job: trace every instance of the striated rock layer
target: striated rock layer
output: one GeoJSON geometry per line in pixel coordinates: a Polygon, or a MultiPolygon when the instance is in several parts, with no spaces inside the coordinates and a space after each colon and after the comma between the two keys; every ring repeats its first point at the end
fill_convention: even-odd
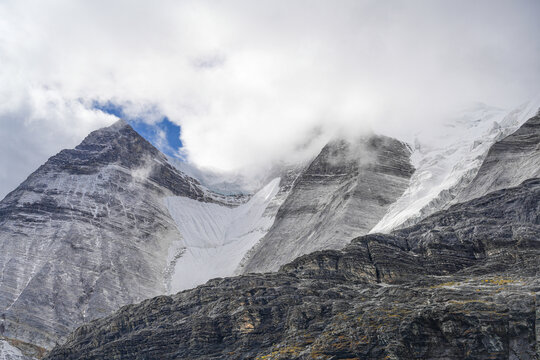
{"type": "Polygon", "coordinates": [[[538,179],[524,180],[538,177],[538,116],[527,122],[520,130],[492,147],[473,182],[464,187],[474,198],[511,185],[519,187],[502,190],[436,214],[411,227],[385,235],[360,236],[343,250],[324,251],[293,259],[316,250],[343,248],[350,239],[368,232],[407,187],[412,171],[409,148],[397,140],[375,136],[357,142],[335,141],[327,145],[309,166],[289,169],[253,196],[218,195],[171,166],[163,155],[122,122],[93,133],[74,150],[64,150],[40,168],[0,203],[0,337],[11,345],[24,342],[49,348],[80,324],[109,314],[125,304],[197,285],[211,277],[230,275],[240,261],[237,273],[275,270],[288,262],[279,273],[213,280],[205,286],[170,297],[160,297],[123,309],[120,313],[82,328],[68,343],[51,354],[52,358],[284,358],[484,358],[533,357],[534,319],[538,289],[538,179]]]}
{"type": "Polygon", "coordinates": [[[517,185],[527,179],[535,177],[540,177],[540,114],[525,122],[517,131],[494,144],[490,149],[478,172],[473,180],[458,196],[457,201],[463,201],[468,200],[488,193],[489,192],[517,185]]]}
{"type": "Polygon", "coordinates": [[[300,256],[317,250],[342,248],[354,237],[365,234],[382,218],[390,205],[401,195],[408,185],[409,179],[414,170],[409,160],[410,150],[403,142],[383,136],[372,136],[356,142],[337,140],[326,145],[312,163],[299,176],[283,204],[278,211],[273,225],[268,232],[248,254],[238,272],[241,273],[275,271],[282,265],[300,256]]]}
{"type": "Polygon", "coordinates": [[[525,181],[517,187],[497,191],[430,216],[416,225],[387,235],[375,234],[359,237],[342,250],[319,251],[302,257],[283,267],[276,273],[248,275],[210,281],[206,285],[171,296],[162,296],[124,307],[111,316],[91,322],[77,329],[62,346],[55,347],[47,359],[317,359],[374,358],[403,359],[418,358],[443,359],[536,359],[539,355],[537,351],[540,284],[540,178],[525,181]]]}
{"type": "MultiPolygon", "coordinates": [[[[510,111],[495,108],[482,104],[478,104],[457,114],[441,126],[428,127],[425,134],[420,133],[416,139],[411,159],[416,171],[412,176],[409,186],[403,194],[389,209],[383,218],[370,232],[382,232],[387,233],[395,229],[409,226],[436,212],[447,208],[454,203],[461,202],[466,199],[457,197],[470,184],[477,174],[493,144],[518,130],[525,122],[536,114],[540,105],[540,96],[510,111]]],[[[528,176],[496,189],[517,185],[533,176],[528,176]]],[[[473,197],[485,195],[486,191],[476,194],[472,192],[473,197]]],[[[517,171],[514,175],[520,176],[521,171],[517,171]]]]}
{"type": "Polygon", "coordinates": [[[122,305],[139,301],[166,292],[166,274],[169,244],[180,236],[162,200],[166,196],[179,195],[193,199],[211,201],[196,181],[180,173],[168,163],[162,154],[133,130],[127,123],[120,121],[110,127],[93,132],[74,150],[64,150],[51,158],[16,189],[0,202],[0,337],[13,338],[48,348],[80,324],[111,313],[122,305]]]}

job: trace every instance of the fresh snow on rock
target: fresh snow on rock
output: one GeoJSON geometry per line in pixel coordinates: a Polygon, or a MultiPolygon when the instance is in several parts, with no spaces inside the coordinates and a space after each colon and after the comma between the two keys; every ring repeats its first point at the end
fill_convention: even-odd
{"type": "Polygon", "coordinates": [[[4,340],[0,340],[0,360],[30,360],[31,358],[26,356],[17,348],[13,346],[6,341],[4,340]]]}
{"type": "Polygon", "coordinates": [[[411,152],[406,144],[398,140],[382,136],[370,135],[351,140],[336,139],[325,146],[318,155],[299,175],[292,183],[291,189],[277,212],[276,220],[269,231],[244,258],[237,273],[262,272],[276,271],[283,265],[302,255],[318,250],[342,248],[354,238],[367,233],[384,215],[392,203],[399,198],[408,185],[410,177],[414,170],[409,159],[411,152]]]}
{"type": "Polygon", "coordinates": [[[448,122],[435,135],[432,128],[428,134],[419,134],[411,158],[416,170],[411,179],[409,187],[397,201],[392,205],[387,213],[379,223],[371,229],[370,233],[382,232],[386,233],[398,227],[412,224],[433,213],[450,205],[456,196],[473,180],[490,148],[494,143],[518,129],[524,122],[536,114],[540,105],[540,96],[538,98],[522,105],[510,112],[480,104],[459,114],[456,118],[448,122]]]}
{"type": "MultiPolygon", "coordinates": [[[[123,305],[159,295],[194,287],[216,277],[273,270],[301,255],[317,250],[343,247],[354,237],[376,231],[386,232],[416,221],[457,201],[478,174],[491,145],[513,132],[538,111],[539,99],[509,113],[482,105],[463,113],[436,136],[431,132],[417,141],[412,156],[415,173],[409,159],[412,150],[400,141],[374,136],[361,151],[351,151],[341,142],[329,143],[311,163],[278,168],[268,173],[260,183],[269,183],[254,194],[237,178],[220,181],[216,174],[204,175],[204,183],[175,168],[167,158],[122,121],[91,134],[75,149],[62,151],[51,158],[0,203],[0,335],[50,349],[76,327],[95,318],[106,316],[123,305]]],[[[515,182],[514,172],[525,164],[534,172],[539,166],[522,157],[499,172],[486,171],[489,180],[505,173],[506,186],[515,182]]],[[[0,360],[22,359],[10,344],[0,340],[0,360]]],[[[513,158],[500,151],[491,156],[500,164],[513,158]]],[[[493,189],[491,181],[480,183],[482,189],[493,189]]]]}
{"type": "Polygon", "coordinates": [[[248,202],[236,207],[225,206],[220,204],[203,202],[179,196],[165,198],[166,205],[177,226],[182,238],[173,246],[168,260],[174,263],[174,270],[171,278],[170,291],[175,292],[193,287],[201,284],[212,278],[229,276],[233,274],[244,254],[266,234],[274,221],[274,216],[265,216],[265,211],[278,192],[281,178],[276,178],[255,194],[248,202]]]}
{"type": "Polygon", "coordinates": [[[169,268],[167,257],[172,242],[180,236],[162,198],[169,196],[181,196],[213,202],[207,191],[195,180],[181,173],[168,164],[165,157],[124,122],[120,121],[109,127],[93,132],[75,149],[64,150],[52,157],[0,202],[0,335],[49,349],[75,328],[90,320],[108,315],[122,306],[165,293],[168,279],[163,276],[169,268]]]}
{"type": "Polygon", "coordinates": [[[487,194],[494,191],[517,186],[528,179],[540,177],[540,113],[525,122],[518,130],[498,141],[491,147],[483,163],[472,182],[462,191],[458,195],[453,202],[464,202],[487,194]]]}

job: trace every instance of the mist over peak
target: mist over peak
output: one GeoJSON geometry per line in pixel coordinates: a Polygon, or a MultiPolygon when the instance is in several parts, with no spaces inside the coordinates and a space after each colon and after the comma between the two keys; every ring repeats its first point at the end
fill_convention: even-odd
{"type": "Polygon", "coordinates": [[[337,133],[357,134],[368,130],[412,142],[415,133],[439,124],[446,115],[472,101],[481,101],[503,108],[511,108],[538,93],[540,55],[538,14],[540,5],[535,0],[505,1],[429,1],[407,2],[345,1],[336,6],[327,2],[298,0],[286,5],[268,1],[254,3],[240,0],[228,4],[210,1],[165,1],[150,5],[141,1],[111,4],[100,1],[83,3],[24,1],[3,1],[0,40],[1,70],[0,113],[1,193],[12,189],[36,166],[61,149],[74,146],[90,131],[114,122],[117,116],[96,108],[94,104],[111,102],[122,107],[127,119],[137,119],[153,127],[165,115],[171,123],[181,127],[182,156],[198,167],[225,172],[243,172],[259,164],[281,161],[301,149],[312,155],[337,133]]]}

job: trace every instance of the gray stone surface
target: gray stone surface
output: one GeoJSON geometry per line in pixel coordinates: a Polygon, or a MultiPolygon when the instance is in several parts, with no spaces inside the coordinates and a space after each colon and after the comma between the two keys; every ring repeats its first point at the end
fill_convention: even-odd
{"type": "Polygon", "coordinates": [[[456,201],[460,202],[484,195],[492,191],[514,186],[516,186],[526,179],[540,176],[540,115],[537,115],[526,122],[514,133],[495,143],[490,149],[485,159],[472,182],[458,195],[456,201]]]}
{"type": "Polygon", "coordinates": [[[540,289],[540,178],[529,180],[517,187],[501,190],[430,216],[415,226],[386,235],[376,234],[359,237],[344,249],[315,252],[295,260],[276,273],[254,274],[210,281],[206,285],[171,296],[162,296],[124,307],[111,316],[91,322],[77,329],[64,344],[55,348],[47,359],[381,359],[538,359],[536,324],[538,308],[536,295],[540,289]]]}
{"type": "MultiPolygon", "coordinates": [[[[208,190],[197,181],[171,166],[166,157],[140,136],[126,122],[120,121],[112,126],[92,133],[75,149],[62,151],[51,158],[0,203],[0,336],[37,345],[49,349],[77,326],[98,317],[106,316],[123,305],[167,293],[175,259],[183,253],[173,245],[182,238],[162,199],[174,195],[227,206],[234,206],[249,200],[249,196],[221,195],[208,190]],[[180,254],[171,256],[172,247],[180,254]]],[[[279,232],[288,226],[297,226],[296,233],[302,235],[291,246],[300,246],[316,221],[321,223],[314,228],[317,236],[297,253],[281,249],[272,266],[280,266],[298,255],[320,248],[345,246],[345,240],[367,229],[398,194],[406,180],[401,171],[408,175],[412,170],[407,162],[408,150],[401,142],[381,137],[374,137],[359,144],[336,142],[327,146],[307,170],[301,165],[280,169],[281,189],[265,211],[263,216],[281,216],[279,232]],[[330,202],[329,206],[315,207],[288,222],[291,206],[281,210],[283,202],[289,201],[293,208],[303,201],[307,210],[317,198],[330,202]],[[360,165],[358,157],[374,156],[360,165]],[[322,211],[321,216],[311,219],[316,211],[322,211]],[[360,217],[365,219],[350,227],[360,217]]]]}
{"type": "MultiPolygon", "coordinates": [[[[290,260],[278,273],[212,280],[208,284],[170,297],[162,296],[123,308],[117,313],[82,327],[51,354],[51,358],[134,359],[253,359],[425,358],[516,359],[537,358],[538,343],[539,243],[538,117],[529,120],[519,131],[493,146],[463,199],[484,196],[434,214],[415,225],[386,235],[376,234],[359,237],[346,247],[350,239],[368,232],[406,187],[413,170],[409,162],[410,150],[400,141],[374,136],[355,144],[342,141],[331,142],[307,168],[292,168],[283,173],[281,190],[264,213],[278,213],[273,228],[245,258],[239,272],[276,270],[290,260]]],[[[109,128],[94,132],[75,150],[64,150],[45,164],[0,203],[0,336],[49,348],[80,324],[107,315],[124,305],[165,293],[170,266],[167,261],[171,242],[180,236],[162,201],[164,196],[177,195],[232,207],[248,198],[214,194],[170,165],[165,157],[121,121],[109,128]]]]}
{"type": "Polygon", "coordinates": [[[93,132],[74,150],[64,150],[51,158],[16,189],[0,201],[0,336],[17,339],[49,348],[80,324],[95,318],[107,315],[123,305],[161,294],[166,291],[167,252],[170,240],[180,236],[161,199],[167,195],[179,195],[210,201],[196,181],[180,173],[166,162],[165,157],[124,122],[120,121],[110,127],[93,132]]]}
{"type": "Polygon", "coordinates": [[[354,142],[340,140],[329,143],[305,170],[299,176],[283,204],[278,210],[275,222],[269,232],[253,249],[244,260],[239,273],[275,271],[282,265],[300,256],[317,250],[342,248],[354,237],[365,234],[383,217],[387,209],[402,193],[406,188],[410,177],[414,170],[409,160],[410,150],[405,144],[397,140],[381,136],[373,136],[354,142]]]}

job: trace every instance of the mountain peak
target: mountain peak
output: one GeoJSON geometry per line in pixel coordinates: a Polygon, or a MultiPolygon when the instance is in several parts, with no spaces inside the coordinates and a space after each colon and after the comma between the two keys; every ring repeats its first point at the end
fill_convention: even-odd
{"type": "Polygon", "coordinates": [[[165,156],[157,149],[140,135],[124,120],[119,120],[110,126],[96,130],[89,134],[75,149],[63,150],[48,160],[47,164],[52,165],[73,174],[81,173],[82,174],[94,173],[102,166],[112,164],[116,164],[131,169],[142,167],[148,158],[155,158],[163,163],[167,162],[165,156]]]}
{"type": "Polygon", "coordinates": [[[91,132],[75,149],[64,150],[52,157],[0,202],[0,266],[2,273],[0,280],[0,337],[10,337],[42,347],[51,347],[73,327],[91,319],[107,315],[123,305],[167,292],[167,272],[169,268],[169,246],[172,241],[181,237],[163,201],[166,196],[177,195],[196,200],[209,201],[207,191],[195,180],[173,168],[162,154],[122,119],[108,127],[91,132]],[[50,301],[60,297],[59,303],[50,301]]]}
{"type": "Polygon", "coordinates": [[[108,134],[112,136],[117,135],[127,130],[131,130],[134,131],[130,124],[123,119],[120,119],[108,126],[103,127],[93,131],[89,134],[86,137],[83,141],[83,143],[88,140],[89,141],[94,139],[97,137],[102,137],[108,134]]]}
{"type": "Polygon", "coordinates": [[[410,149],[404,142],[384,136],[373,135],[352,140],[336,139],[328,143],[314,160],[296,178],[288,195],[276,213],[276,220],[268,232],[246,256],[238,270],[239,273],[276,271],[281,266],[299,256],[318,250],[343,248],[350,239],[367,233],[384,215],[391,203],[400,197],[407,186],[414,169],[410,162],[410,149]]]}

